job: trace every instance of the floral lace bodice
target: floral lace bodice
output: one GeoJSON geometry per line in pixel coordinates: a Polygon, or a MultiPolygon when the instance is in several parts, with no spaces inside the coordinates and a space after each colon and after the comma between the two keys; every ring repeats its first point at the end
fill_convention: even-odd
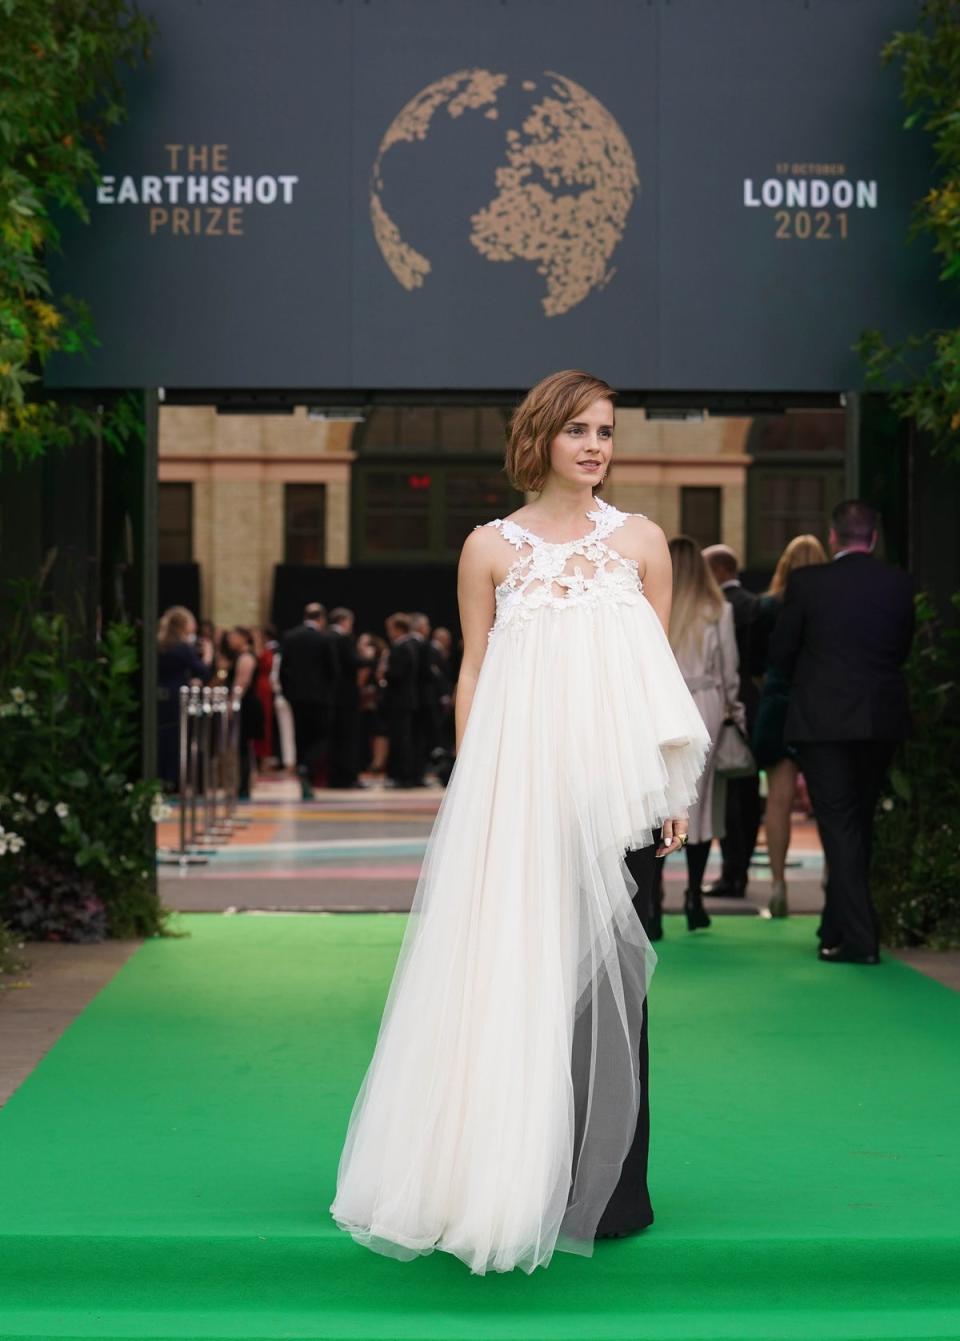
{"type": "Polygon", "coordinates": [[[605,543],[605,539],[631,515],[595,496],[596,507],[585,514],[595,522],[593,530],[584,537],[569,542],[549,542],[508,519],[496,519],[485,524],[493,527],[521,553],[495,590],[496,616],[488,638],[499,628],[524,622],[544,607],[560,609],[581,605],[613,605],[636,604],[644,597],[637,561],[622,555],[605,543]]]}

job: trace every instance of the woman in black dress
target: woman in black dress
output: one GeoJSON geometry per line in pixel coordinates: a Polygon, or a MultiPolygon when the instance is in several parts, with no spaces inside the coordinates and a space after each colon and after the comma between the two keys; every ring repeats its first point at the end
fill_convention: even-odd
{"type": "Polygon", "coordinates": [[[767,653],[771,637],[782,607],[783,595],[790,573],[798,568],[826,562],[826,554],[819,540],[814,535],[800,535],[791,540],[780,557],[768,591],[761,597],[751,637],[752,671],[764,678],[751,743],[757,765],[766,772],[768,786],[764,823],[772,880],[767,912],[772,917],[785,917],[789,912],[785,876],[785,867],[791,832],[791,817],[798,772],[795,751],[784,740],[784,730],[789,700],[790,683],[767,664],[767,653]]]}
{"type": "Polygon", "coordinates": [[[227,664],[226,680],[236,709],[239,704],[239,766],[238,799],[249,799],[254,743],[262,738],[265,728],[265,719],[262,703],[257,691],[257,682],[260,673],[251,629],[241,626],[236,626],[225,634],[221,649],[227,664]]]}

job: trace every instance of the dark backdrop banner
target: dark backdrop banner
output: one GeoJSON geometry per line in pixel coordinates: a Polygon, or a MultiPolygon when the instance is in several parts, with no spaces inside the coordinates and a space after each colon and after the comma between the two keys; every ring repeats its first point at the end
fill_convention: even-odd
{"type": "Polygon", "coordinates": [[[320,0],[143,0],[161,25],[151,64],[128,77],[130,120],[111,134],[89,226],[64,220],[64,253],[54,265],[56,285],[89,301],[101,344],[89,360],[59,357],[46,379],[51,386],[385,390],[523,388],[557,366],[588,366],[625,390],[830,391],[857,388],[862,375],[851,346],[864,326],[879,325],[895,336],[934,320],[938,291],[928,243],[906,241],[911,202],[928,189],[929,169],[919,132],[904,132],[897,71],[881,64],[880,49],[893,30],[916,21],[914,0],[320,0]]]}

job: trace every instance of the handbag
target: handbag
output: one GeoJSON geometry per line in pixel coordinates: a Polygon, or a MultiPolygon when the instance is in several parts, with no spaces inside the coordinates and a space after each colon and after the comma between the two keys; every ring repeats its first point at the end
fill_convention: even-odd
{"type": "MultiPolygon", "coordinates": [[[[744,704],[739,700],[727,702],[714,754],[714,764],[716,773],[726,778],[741,778],[755,775],[758,769],[746,735],[746,713],[744,704]]],[[[721,672],[724,686],[727,682],[722,642],[718,630],[718,645],[720,650],[721,672]]]]}

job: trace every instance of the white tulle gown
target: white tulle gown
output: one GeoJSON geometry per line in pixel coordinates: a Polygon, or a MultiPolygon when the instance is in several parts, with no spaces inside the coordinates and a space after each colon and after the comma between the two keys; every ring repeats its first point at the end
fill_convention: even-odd
{"type": "Polygon", "coordinates": [[[683,812],[692,802],[710,740],[638,577],[638,563],[619,554],[609,539],[629,516],[595,496],[590,534],[569,543],[549,543],[507,519],[491,522],[519,553],[496,593],[496,614],[457,759],[431,832],[374,1052],[350,1116],[331,1211],[336,1223],[368,1248],[405,1260],[437,1249],[457,1255],[476,1273],[546,1266],[555,1248],[587,1255],[633,1137],[639,1102],[638,1056],[643,1002],[656,957],[630,900],[637,887],[622,856],[627,849],[647,845],[660,821],[683,812]]]}

